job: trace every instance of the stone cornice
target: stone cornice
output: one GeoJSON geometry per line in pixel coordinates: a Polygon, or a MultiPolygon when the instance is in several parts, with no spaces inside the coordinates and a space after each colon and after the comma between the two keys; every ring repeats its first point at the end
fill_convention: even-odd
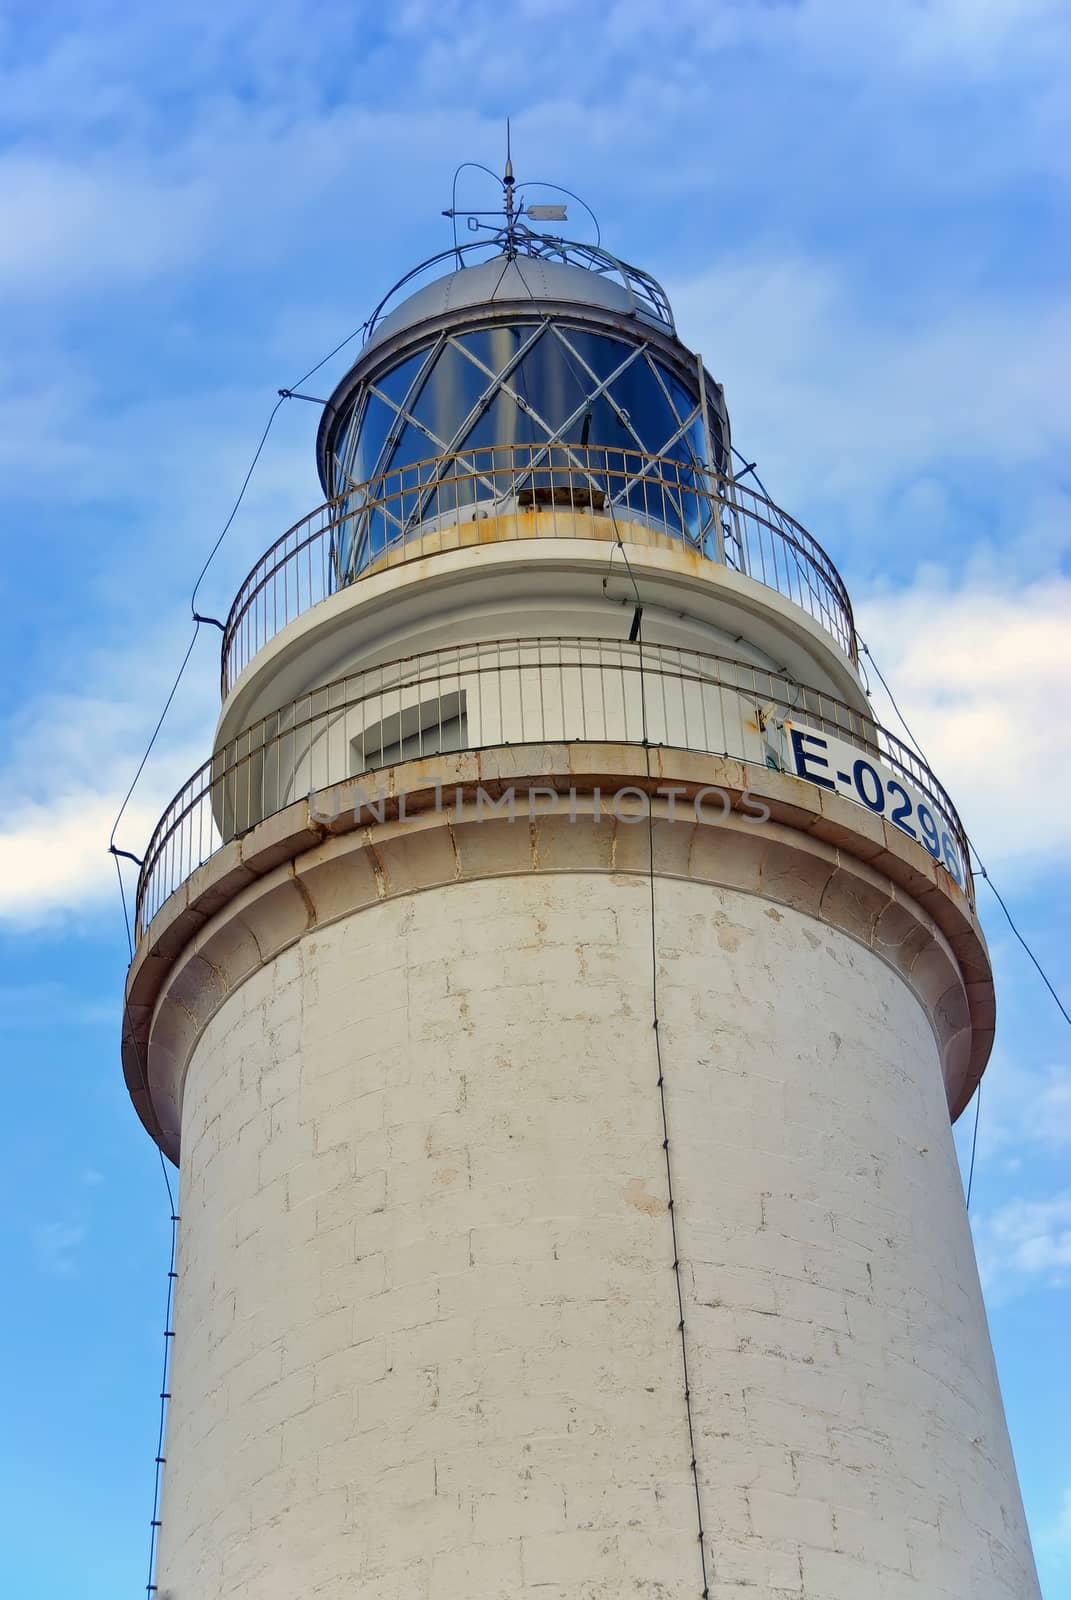
{"type": "MultiPolygon", "coordinates": [[[[646,875],[650,867],[648,828],[606,813],[609,795],[629,788],[651,794],[656,874],[724,886],[793,908],[851,936],[899,972],[926,1010],[940,1050],[950,1114],[955,1118],[969,1101],[988,1059],[996,1017],[991,972],[984,939],[967,897],[922,847],[875,814],[798,778],[725,758],[662,747],[574,743],[494,748],[404,763],[376,775],[388,798],[376,803],[374,780],[354,779],[288,807],[217,851],[161,908],[138,947],[128,978],[122,1052],[128,1087],[143,1123],[168,1155],[177,1161],[182,1083],[191,1052],[209,1019],[246,978],[310,931],[393,897],[487,877],[533,873],[608,872],[646,875]],[[495,814],[476,795],[498,798],[511,787],[520,800],[516,821],[495,814]],[[723,789],[732,807],[725,816],[717,799],[695,810],[694,797],[707,786],[723,789]],[[602,793],[602,820],[592,818],[597,788],[602,793]],[[529,821],[525,797],[535,789],[535,817],[529,821]],[[756,820],[759,801],[769,808],[769,821],[756,820]],[[397,796],[404,794],[406,815],[400,819],[397,796]],[[657,790],[679,789],[672,802],[657,790]]],[[[646,815],[641,792],[619,803],[621,817],[646,815]]]]}

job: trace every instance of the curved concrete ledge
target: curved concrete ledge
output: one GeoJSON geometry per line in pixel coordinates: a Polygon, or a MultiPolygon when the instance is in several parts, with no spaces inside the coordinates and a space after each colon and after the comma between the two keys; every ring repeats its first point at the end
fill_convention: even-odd
{"type": "MultiPolygon", "coordinates": [[[[872,714],[857,669],[829,631],[797,604],[764,583],[711,560],[682,541],[666,538],[639,524],[621,523],[632,576],[621,561],[609,562],[617,535],[608,519],[558,511],[531,511],[455,524],[398,547],[353,582],[310,607],[261,644],[228,691],[220,712],[213,747],[218,750],[256,720],[311,688],[349,671],[426,647],[416,642],[422,628],[451,617],[450,642],[458,642],[459,615],[519,602],[530,608],[534,591],[557,604],[593,604],[604,631],[609,597],[628,607],[621,614],[622,633],[628,629],[637,584],[645,607],[644,637],[652,643],[675,641],[659,634],[658,616],[685,618],[731,639],[744,637],[774,666],[817,688],[825,688],[866,716],[872,714]]],[[[494,636],[497,628],[482,619],[471,635],[474,640],[494,636]]]]}
{"type": "Polygon", "coordinates": [[[972,1096],[991,1050],[995,1011],[990,965],[983,936],[966,895],[920,845],[872,813],[801,779],[720,757],[661,747],[580,743],[502,747],[410,762],[336,786],[273,816],[218,851],[164,904],[139,945],[128,978],[123,1043],[124,1071],[138,1115],[167,1155],[177,1161],[184,1071],[200,1033],[225,999],[251,974],[310,930],[394,897],[489,876],[574,872],[648,874],[647,804],[652,814],[656,874],[728,887],[794,908],[850,935],[898,972],[925,1008],[939,1047],[950,1114],[956,1118],[972,1096]],[[493,813],[488,803],[510,789],[521,799],[515,821],[493,813]],[[723,789],[728,810],[714,797],[696,806],[700,790],[723,789]],[[615,814],[607,812],[609,796],[625,790],[615,814]]]}

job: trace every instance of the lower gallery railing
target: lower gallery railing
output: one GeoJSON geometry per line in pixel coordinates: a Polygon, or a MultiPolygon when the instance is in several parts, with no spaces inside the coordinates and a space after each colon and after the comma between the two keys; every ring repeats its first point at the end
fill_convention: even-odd
{"type": "Polygon", "coordinates": [[[888,818],[921,844],[972,895],[966,837],[949,797],[925,764],[895,736],[838,699],[758,666],[682,648],[604,639],[546,638],[493,641],[441,649],[363,670],[304,694],[246,730],[197,770],[167,808],[150,841],[138,885],[137,926],[139,938],[169,895],[222,845],[298,799],[351,777],[413,759],[494,746],[570,742],[648,743],[720,755],[796,774],[888,818]]]}

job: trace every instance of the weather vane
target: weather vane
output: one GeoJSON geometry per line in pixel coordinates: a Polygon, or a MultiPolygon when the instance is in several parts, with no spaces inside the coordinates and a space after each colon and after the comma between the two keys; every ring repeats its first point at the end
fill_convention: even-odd
{"type": "MultiPolygon", "coordinates": [[[[452,205],[441,213],[452,221],[454,228],[454,246],[457,251],[457,219],[464,216],[469,232],[486,231],[500,236],[505,255],[514,257],[521,241],[534,235],[521,219],[542,223],[567,220],[566,204],[528,204],[518,190],[512,162],[510,119],[506,119],[506,155],[504,172],[501,178],[480,162],[462,162],[455,171],[452,188],[452,205]],[[466,168],[480,170],[502,185],[503,205],[490,209],[457,208],[457,180],[466,168]],[[482,218],[496,218],[495,223],[483,222],[482,218]]],[[[533,186],[555,190],[576,199],[593,218],[598,236],[598,223],[590,209],[583,201],[562,186],[544,182],[535,182],[533,186]]]]}

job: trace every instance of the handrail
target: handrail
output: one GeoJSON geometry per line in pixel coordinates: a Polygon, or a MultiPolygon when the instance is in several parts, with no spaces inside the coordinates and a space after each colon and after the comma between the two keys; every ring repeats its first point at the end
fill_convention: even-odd
{"type": "MultiPolygon", "coordinates": [[[[167,898],[226,842],[313,791],[408,759],[506,744],[574,742],[652,743],[792,769],[772,755],[777,737],[790,740],[793,723],[817,729],[892,768],[920,794],[958,847],[964,891],[972,898],[967,839],[952,802],[926,764],[901,740],[850,705],[757,665],[679,647],[587,638],[528,638],[452,646],[365,669],[308,692],[249,727],[202,765],[175,796],[153,831],[139,879],[136,912],[139,939],[167,898]]],[[[872,805],[862,789],[858,803],[872,805]]]]}
{"type": "Polygon", "coordinates": [[[527,444],[483,447],[413,463],[357,485],[293,525],[259,559],[239,589],[227,619],[222,645],[221,682],[224,698],[260,648],[288,623],[339,589],[385,567],[453,549],[531,537],[583,537],[582,526],[590,520],[593,537],[612,537],[668,536],[760,582],[797,604],[827,631],[851,660],[859,660],[852,609],[846,586],[823,548],[800,524],[758,492],[733,479],[667,458],[602,447],[527,444]]]}

